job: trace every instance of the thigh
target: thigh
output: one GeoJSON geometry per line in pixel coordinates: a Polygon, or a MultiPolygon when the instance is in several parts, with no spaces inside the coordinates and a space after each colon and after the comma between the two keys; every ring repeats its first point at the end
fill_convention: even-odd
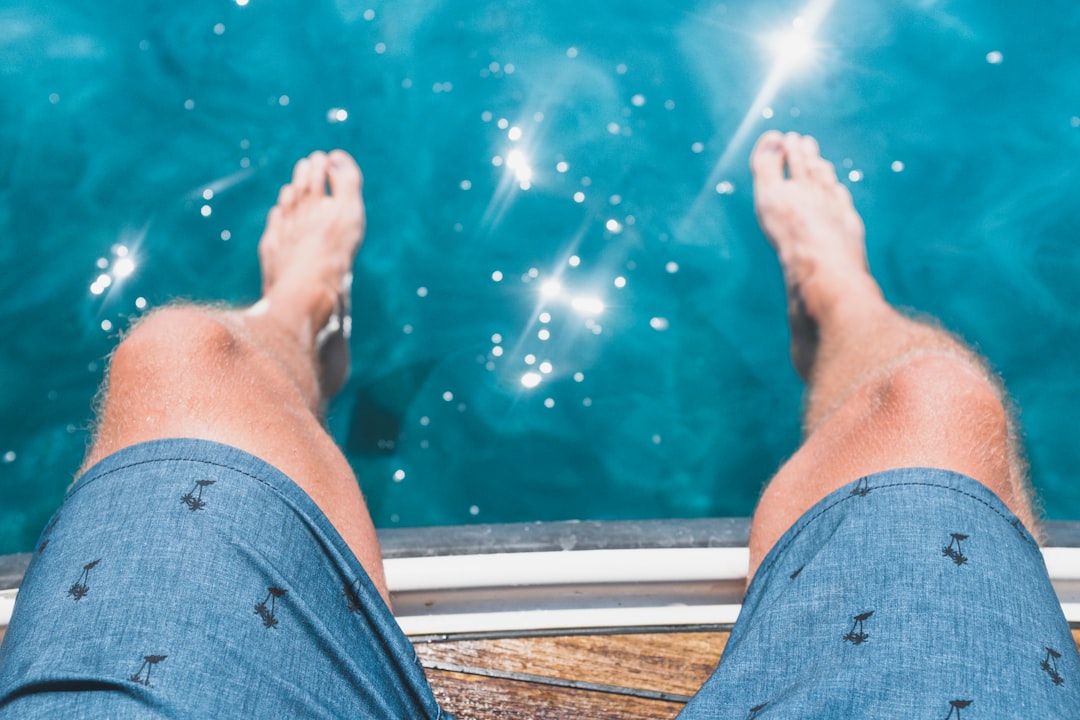
{"type": "Polygon", "coordinates": [[[1048,576],[1038,546],[1021,521],[983,485],[967,477],[943,470],[905,469],[870,475],[836,491],[811,509],[780,540],[764,560],[750,590],[717,671],[680,716],[686,720],[704,718],[792,717],[809,718],[871,717],[885,719],[968,717],[988,718],[1071,717],[1080,705],[1080,656],[1048,576]]]}
{"type": "Polygon", "coordinates": [[[206,441],[179,440],[140,444],[105,459],[78,480],[42,538],[23,583],[0,656],[0,717],[55,717],[74,712],[100,717],[326,717],[366,716],[436,718],[441,714],[410,645],[358,560],[313,501],[283,474],[247,453],[206,441]]]}

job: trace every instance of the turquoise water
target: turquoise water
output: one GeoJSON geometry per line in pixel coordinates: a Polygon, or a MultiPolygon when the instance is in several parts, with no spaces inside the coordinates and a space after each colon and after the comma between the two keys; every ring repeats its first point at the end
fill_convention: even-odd
{"type": "Polygon", "coordinates": [[[797,445],[800,384],[788,364],[781,275],[754,222],[746,159],[752,138],[769,127],[813,133],[843,173],[867,222],[871,264],[891,301],[935,314],[982,350],[1005,377],[1021,408],[1035,484],[1050,518],[1080,519],[1079,453],[1072,424],[1078,402],[1080,170],[1080,5],[1064,0],[1027,5],[981,0],[838,1],[823,4],[810,55],[782,74],[765,38],[803,16],[802,34],[815,30],[814,6],[790,2],[369,1],[141,3],[6,0],[0,4],[0,325],[5,339],[0,354],[0,552],[27,551],[64,492],[85,447],[90,403],[118,331],[132,317],[175,298],[250,302],[259,290],[255,250],[264,216],[297,158],[315,148],[346,147],[365,170],[370,233],[357,263],[352,381],[331,409],[330,426],[353,462],[380,526],[536,520],[746,515],[769,475],[797,445]]]}

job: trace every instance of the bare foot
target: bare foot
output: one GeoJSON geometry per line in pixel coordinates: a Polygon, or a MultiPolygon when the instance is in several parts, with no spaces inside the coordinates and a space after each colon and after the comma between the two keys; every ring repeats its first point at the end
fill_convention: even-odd
{"type": "Polygon", "coordinates": [[[259,247],[259,254],[263,280],[263,299],[252,309],[256,312],[271,313],[299,334],[300,340],[318,355],[320,363],[320,388],[324,398],[334,395],[344,383],[348,370],[349,295],[351,286],[353,259],[363,239],[366,221],[361,195],[362,175],[354,159],[342,150],[335,150],[328,154],[316,152],[296,164],[291,182],[281,189],[277,204],[271,209],[259,247]]]}
{"type": "Polygon", "coordinates": [[[789,319],[792,335],[791,355],[796,369],[804,380],[809,379],[817,352],[819,324],[823,317],[844,303],[849,303],[868,293],[880,298],[880,290],[868,271],[864,240],[864,225],[854,207],[850,193],[838,180],[833,165],[821,157],[817,142],[812,137],[768,131],[760,138],[751,154],[751,167],[754,177],[755,207],[760,225],[779,256],[787,288],[789,319]]]}

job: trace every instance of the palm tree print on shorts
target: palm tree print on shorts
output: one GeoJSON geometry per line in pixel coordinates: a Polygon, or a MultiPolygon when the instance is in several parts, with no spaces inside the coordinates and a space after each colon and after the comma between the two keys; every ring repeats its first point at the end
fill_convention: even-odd
{"type": "Polygon", "coordinates": [[[191,491],[181,497],[181,501],[192,511],[202,510],[206,506],[206,502],[202,499],[203,489],[215,483],[215,481],[209,480],[199,480],[191,491]]]}
{"type": "Polygon", "coordinates": [[[746,720],[755,720],[759,714],[759,713],[770,703],[766,702],[751,708],[747,717],[746,720]]]}
{"type": "Polygon", "coordinates": [[[864,622],[874,614],[874,610],[854,616],[853,628],[842,638],[846,641],[856,645],[861,645],[869,638],[869,634],[864,631],[864,622]]]}
{"type": "Polygon", "coordinates": [[[868,480],[867,478],[861,478],[850,492],[850,496],[866,497],[871,491],[868,480]]]}
{"type": "Polygon", "coordinates": [[[37,549],[37,553],[40,554],[44,552],[50,541],[51,532],[61,517],[58,513],[49,522],[42,534],[42,540],[37,549]]]}
{"type": "Polygon", "coordinates": [[[957,720],[961,720],[961,710],[971,705],[973,701],[971,700],[952,700],[950,703],[950,708],[949,713],[945,720],[950,720],[954,718],[957,720]]]}
{"type": "Polygon", "coordinates": [[[1047,655],[1040,665],[1043,670],[1049,675],[1055,685],[1061,686],[1065,681],[1057,670],[1056,660],[1061,657],[1060,653],[1046,646],[1047,655]]]}
{"type": "Polygon", "coordinates": [[[90,571],[99,564],[100,558],[83,566],[82,573],[76,582],[72,584],[67,593],[67,595],[71,597],[77,602],[84,598],[88,593],[90,588],[88,583],[90,571]]]}
{"type": "Polygon", "coordinates": [[[168,657],[164,655],[149,655],[144,657],[143,662],[139,669],[135,674],[128,678],[129,681],[138,683],[146,686],[150,686],[150,675],[152,667],[168,657]],[[142,676],[145,670],[145,677],[142,676]]]}
{"type": "Polygon", "coordinates": [[[961,542],[968,539],[968,535],[956,533],[952,533],[950,545],[942,548],[942,555],[951,559],[957,565],[963,565],[968,562],[968,558],[962,553],[961,542]]]}
{"type": "Polygon", "coordinates": [[[363,606],[360,596],[360,591],[361,581],[358,579],[351,584],[344,587],[343,592],[348,605],[348,611],[351,613],[361,613],[363,606]]]}
{"type": "Polygon", "coordinates": [[[286,594],[287,590],[276,587],[268,587],[268,593],[266,598],[255,606],[255,613],[261,617],[266,628],[272,628],[278,625],[279,623],[275,616],[276,610],[276,600],[286,594]],[[269,602],[269,608],[266,606],[269,602]]]}

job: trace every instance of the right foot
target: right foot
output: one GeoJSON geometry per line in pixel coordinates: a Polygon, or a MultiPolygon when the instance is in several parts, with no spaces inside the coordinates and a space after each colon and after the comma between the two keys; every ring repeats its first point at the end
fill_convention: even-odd
{"type": "Polygon", "coordinates": [[[295,164],[292,182],[281,189],[277,203],[269,214],[259,250],[263,281],[263,300],[260,304],[298,334],[300,340],[319,358],[321,395],[325,398],[332,396],[343,384],[348,370],[347,313],[354,257],[362,241],[365,228],[365,213],[361,196],[362,176],[356,162],[345,151],[335,150],[328,154],[317,152],[295,164]]]}
{"type": "Polygon", "coordinates": [[[760,138],[751,155],[751,167],[754,178],[755,207],[760,225],[779,257],[785,280],[792,337],[791,354],[796,369],[804,380],[809,379],[817,352],[819,325],[823,318],[839,306],[870,295],[881,299],[881,294],[867,267],[863,222],[854,207],[850,193],[837,179],[833,165],[821,157],[817,143],[812,137],[768,131],[760,138]]]}

